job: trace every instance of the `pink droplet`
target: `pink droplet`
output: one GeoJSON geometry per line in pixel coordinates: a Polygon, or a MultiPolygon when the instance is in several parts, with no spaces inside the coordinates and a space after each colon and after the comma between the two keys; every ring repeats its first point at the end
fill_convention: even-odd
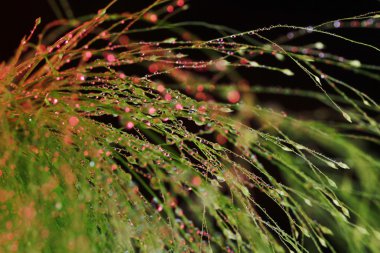
{"type": "Polygon", "coordinates": [[[160,83],[157,87],[157,91],[161,93],[163,93],[165,90],[165,86],[161,84],[160,83]]]}
{"type": "Polygon", "coordinates": [[[83,59],[84,61],[88,61],[92,56],[92,53],[89,51],[87,51],[83,53],[83,59]]]}
{"type": "Polygon", "coordinates": [[[127,121],[126,128],[130,130],[131,129],[134,127],[134,123],[129,121],[128,123],[127,121]]]}
{"type": "Polygon", "coordinates": [[[69,118],[69,124],[73,127],[74,127],[79,123],[79,119],[77,117],[73,116],[69,118]]]}
{"type": "Polygon", "coordinates": [[[148,113],[152,115],[153,114],[157,111],[156,110],[154,107],[150,107],[148,110],[148,113]]]}
{"type": "Polygon", "coordinates": [[[107,53],[105,56],[106,60],[110,63],[112,63],[116,61],[116,57],[112,54],[111,53],[107,53]]]}
{"type": "Polygon", "coordinates": [[[183,108],[184,107],[180,104],[178,102],[175,106],[175,109],[178,110],[182,110],[183,108]]]}
{"type": "Polygon", "coordinates": [[[78,80],[83,81],[85,81],[85,76],[81,74],[80,74],[77,76],[78,80]]]}
{"type": "Polygon", "coordinates": [[[172,98],[172,96],[168,93],[167,92],[164,96],[164,98],[165,100],[170,101],[172,98]]]}
{"type": "Polygon", "coordinates": [[[149,17],[149,18],[152,23],[156,23],[158,19],[158,16],[155,14],[151,14],[149,17]]]}
{"type": "Polygon", "coordinates": [[[120,72],[119,74],[119,78],[124,79],[126,79],[126,75],[124,73],[120,72]]]}

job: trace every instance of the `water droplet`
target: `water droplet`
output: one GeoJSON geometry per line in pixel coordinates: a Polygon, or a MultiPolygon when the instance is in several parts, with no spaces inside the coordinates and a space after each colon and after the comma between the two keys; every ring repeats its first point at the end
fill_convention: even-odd
{"type": "Polygon", "coordinates": [[[289,69],[284,69],[283,68],[282,73],[288,76],[292,76],[295,74],[289,69]]]}
{"type": "Polygon", "coordinates": [[[182,104],[178,103],[175,105],[175,109],[178,110],[183,110],[183,108],[182,104]]]}
{"type": "Polygon", "coordinates": [[[79,119],[77,117],[73,116],[69,118],[69,124],[73,127],[74,127],[79,123],[79,119]]]}
{"type": "Polygon", "coordinates": [[[130,121],[126,123],[126,128],[129,130],[133,128],[134,127],[134,123],[130,121]]]}
{"type": "Polygon", "coordinates": [[[240,92],[236,90],[232,90],[228,92],[227,95],[227,100],[231,103],[235,103],[239,102],[240,98],[240,92]]]}

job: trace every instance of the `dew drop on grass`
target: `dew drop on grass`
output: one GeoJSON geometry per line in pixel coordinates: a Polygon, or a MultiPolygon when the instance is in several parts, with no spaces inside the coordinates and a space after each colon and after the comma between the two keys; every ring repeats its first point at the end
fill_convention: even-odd
{"type": "Polygon", "coordinates": [[[330,161],[325,160],[327,161],[324,162],[330,167],[334,169],[338,169],[338,168],[335,163],[334,163],[330,161]]]}
{"type": "Polygon", "coordinates": [[[308,199],[304,199],[304,202],[311,207],[312,205],[311,201],[308,199]]]}
{"type": "Polygon", "coordinates": [[[169,5],[169,7],[168,5],[166,9],[168,13],[172,13],[174,11],[174,7],[171,5],[169,5]]]}
{"type": "Polygon", "coordinates": [[[361,67],[361,62],[358,60],[353,60],[349,61],[349,63],[352,67],[359,68],[361,67]]]}
{"type": "Polygon", "coordinates": [[[341,207],[342,211],[345,216],[350,217],[350,213],[348,209],[344,207],[341,207]]]}
{"type": "Polygon", "coordinates": [[[360,233],[364,235],[368,235],[369,233],[367,229],[363,227],[359,226],[356,226],[356,228],[358,231],[360,233]]]}
{"type": "Polygon", "coordinates": [[[340,207],[341,206],[338,200],[334,199],[333,198],[333,202],[336,206],[340,207]]]}
{"type": "Polygon", "coordinates": [[[260,66],[258,62],[254,61],[250,61],[249,64],[250,65],[253,67],[257,67],[260,66]]]}
{"type": "Polygon", "coordinates": [[[240,92],[236,90],[232,90],[228,92],[227,95],[227,100],[231,103],[235,103],[239,102],[240,98],[240,92]]]}
{"type": "Polygon", "coordinates": [[[337,187],[336,183],[332,180],[328,178],[329,179],[327,179],[329,183],[332,187],[337,188],[337,187]]]}
{"type": "Polygon", "coordinates": [[[195,186],[200,186],[202,182],[202,180],[200,176],[194,176],[191,181],[191,183],[195,186]]]}
{"type": "Polygon", "coordinates": [[[150,107],[148,110],[148,112],[151,116],[152,115],[156,113],[156,109],[154,107],[150,107]]]}
{"type": "Polygon", "coordinates": [[[129,130],[133,128],[134,127],[134,123],[130,121],[126,123],[126,128],[129,130]]]}
{"type": "Polygon", "coordinates": [[[350,169],[350,167],[346,164],[342,162],[338,162],[338,164],[337,162],[338,166],[344,169],[350,169]]]}
{"type": "Polygon", "coordinates": [[[216,143],[213,143],[212,146],[215,150],[223,150],[223,148],[220,144],[216,143]]]}
{"type": "Polygon", "coordinates": [[[178,103],[175,105],[175,109],[178,110],[183,110],[183,108],[182,104],[178,103]]]}
{"type": "Polygon", "coordinates": [[[281,146],[281,148],[285,151],[290,152],[294,151],[286,146],[281,146]]]}
{"type": "Polygon", "coordinates": [[[284,69],[283,68],[282,73],[288,76],[294,76],[294,73],[289,69],[284,69]]]}
{"type": "Polygon", "coordinates": [[[249,191],[245,186],[240,186],[240,188],[243,194],[247,197],[249,197],[250,196],[250,192],[249,191]]]}
{"type": "Polygon", "coordinates": [[[228,107],[221,107],[219,110],[222,112],[229,113],[234,111],[230,108],[228,107]]]}
{"type": "Polygon", "coordinates": [[[341,26],[341,22],[339,21],[334,21],[333,25],[335,28],[339,28],[341,26]]]}
{"type": "Polygon", "coordinates": [[[318,239],[320,243],[323,247],[327,247],[327,245],[325,239],[324,239],[320,237],[318,237],[318,239]]]}
{"type": "Polygon", "coordinates": [[[105,55],[105,59],[108,61],[106,62],[112,63],[116,61],[116,58],[114,54],[108,53],[106,54],[105,55]]]}
{"type": "Polygon", "coordinates": [[[351,117],[345,112],[342,112],[343,117],[349,122],[352,123],[351,117]]]}

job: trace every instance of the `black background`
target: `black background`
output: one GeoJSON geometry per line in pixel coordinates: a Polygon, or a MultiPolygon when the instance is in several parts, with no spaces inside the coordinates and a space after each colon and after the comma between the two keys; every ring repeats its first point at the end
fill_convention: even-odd
{"type": "MultiPolygon", "coordinates": [[[[380,2],[376,0],[309,0],[305,1],[285,0],[232,0],[187,0],[190,5],[190,9],[177,16],[177,20],[200,20],[212,23],[225,25],[242,31],[280,23],[306,26],[344,17],[349,17],[380,9],[380,2]]],[[[0,3],[0,60],[6,60],[12,55],[21,38],[30,32],[36,18],[42,17],[43,25],[56,18],[47,0],[7,0],[0,3]]],[[[71,0],[70,3],[75,16],[79,16],[95,12],[109,2],[108,0],[71,0]]],[[[119,12],[139,10],[141,8],[152,2],[148,0],[121,0],[113,7],[112,11],[119,12]]],[[[378,38],[376,42],[380,42],[378,38]]],[[[374,38],[371,38],[373,43],[374,38]]]]}

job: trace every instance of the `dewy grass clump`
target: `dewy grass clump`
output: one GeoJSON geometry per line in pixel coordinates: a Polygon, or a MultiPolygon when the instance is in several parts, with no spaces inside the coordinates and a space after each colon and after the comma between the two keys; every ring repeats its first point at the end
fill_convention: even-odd
{"type": "Polygon", "coordinates": [[[375,100],[360,91],[360,85],[333,76],[336,70],[367,80],[380,80],[379,67],[365,64],[365,59],[348,59],[326,52],[322,42],[299,46],[292,45],[292,40],[315,33],[322,41],[327,38],[367,50],[370,54],[379,54],[378,47],[349,39],[338,34],[341,27],[364,27],[371,33],[380,26],[378,12],[306,28],[280,25],[258,30],[232,34],[228,28],[199,23],[169,24],[168,18],[188,5],[183,1],[157,1],[138,13],[111,14],[107,7],[90,18],[55,21],[39,31],[38,21],[30,36],[24,38],[13,58],[0,66],[0,252],[321,252],[377,252],[380,247],[380,200],[378,184],[380,178],[379,140],[379,106],[375,100]],[[297,76],[304,78],[301,87],[260,85],[243,77],[248,70],[263,76],[279,76],[284,82],[297,76]],[[300,116],[261,101],[260,96],[266,94],[279,99],[279,103],[293,100],[312,105],[307,115],[300,116]],[[192,26],[219,31],[223,36],[213,40],[203,41],[185,29],[192,26]],[[266,37],[266,32],[282,28],[287,36],[274,40],[266,37]]]}

